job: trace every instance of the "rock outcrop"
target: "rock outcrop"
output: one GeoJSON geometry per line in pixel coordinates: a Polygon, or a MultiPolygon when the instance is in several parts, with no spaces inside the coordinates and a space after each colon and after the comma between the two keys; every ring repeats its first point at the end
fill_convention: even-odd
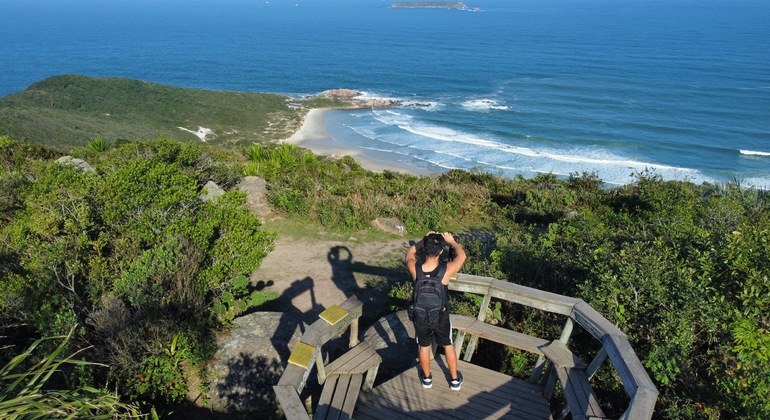
{"type": "Polygon", "coordinates": [[[350,107],[356,109],[401,106],[402,101],[394,99],[382,98],[361,98],[362,93],[351,89],[332,89],[320,93],[308,99],[321,98],[340,100],[347,103],[350,107]]]}
{"type": "Polygon", "coordinates": [[[252,212],[259,217],[263,218],[271,214],[271,209],[267,197],[267,187],[266,182],[264,179],[254,176],[245,176],[238,184],[236,188],[246,194],[246,204],[252,212]]]}
{"type": "Polygon", "coordinates": [[[396,218],[378,218],[371,222],[372,226],[383,231],[399,235],[406,235],[406,228],[403,222],[396,218]]]}
{"type": "Polygon", "coordinates": [[[212,181],[208,181],[203,188],[203,191],[201,192],[200,199],[204,201],[210,201],[217,197],[224,195],[225,191],[214,182],[212,181]]]}
{"type": "Polygon", "coordinates": [[[252,417],[259,414],[267,418],[273,418],[278,408],[272,386],[277,383],[287,363],[290,351],[301,337],[301,322],[296,318],[286,313],[270,312],[255,312],[235,319],[231,333],[218,338],[218,350],[210,368],[211,382],[206,396],[208,401],[206,407],[215,412],[242,416],[250,413],[252,417]]]}
{"type": "Polygon", "coordinates": [[[57,163],[75,166],[79,169],[84,172],[89,172],[96,173],[96,171],[90,164],[85,161],[81,159],[70,156],[64,156],[56,160],[57,163]]]}

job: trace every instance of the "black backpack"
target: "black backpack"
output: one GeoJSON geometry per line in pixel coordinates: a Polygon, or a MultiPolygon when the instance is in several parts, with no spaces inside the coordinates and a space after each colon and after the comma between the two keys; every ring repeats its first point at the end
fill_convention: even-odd
{"type": "Polygon", "coordinates": [[[420,264],[416,267],[417,277],[414,287],[413,300],[413,320],[416,326],[431,327],[438,327],[441,315],[445,307],[447,301],[446,296],[446,288],[441,282],[446,272],[446,264],[441,264],[436,276],[432,277],[422,271],[420,264]]]}

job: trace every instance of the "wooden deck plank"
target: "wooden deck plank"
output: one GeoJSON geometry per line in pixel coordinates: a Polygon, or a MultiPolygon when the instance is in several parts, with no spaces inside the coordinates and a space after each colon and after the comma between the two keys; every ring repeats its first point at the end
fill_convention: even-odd
{"type": "Polygon", "coordinates": [[[342,414],[342,408],[348,392],[349,392],[349,387],[351,380],[351,375],[340,375],[338,379],[335,388],[334,396],[330,405],[328,413],[326,417],[327,419],[334,420],[341,418],[342,414]]]}
{"type": "Polygon", "coordinates": [[[432,389],[422,389],[418,376],[417,368],[411,369],[378,386],[371,392],[361,395],[353,418],[372,419],[455,419],[464,420],[480,418],[491,419],[550,419],[550,410],[548,402],[539,393],[539,388],[526,382],[461,361],[458,362],[458,369],[463,373],[464,379],[461,391],[450,391],[449,386],[446,364],[441,356],[432,362],[431,370],[434,380],[432,389]]]}
{"type": "MultiPolygon", "coordinates": [[[[385,408],[396,413],[405,414],[419,418],[440,418],[446,416],[461,419],[492,418],[548,418],[548,409],[543,407],[533,407],[522,401],[511,399],[496,402],[482,399],[483,394],[475,394],[468,396],[461,391],[456,395],[448,395],[444,390],[439,393],[421,389],[405,396],[403,391],[394,390],[367,398],[367,402],[371,405],[377,405],[378,410],[385,408]]],[[[361,411],[363,406],[359,402],[361,411]]]]}
{"type": "Polygon", "coordinates": [[[341,420],[345,419],[346,420],[350,419],[356,405],[363,380],[363,375],[359,374],[351,375],[347,390],[350,395],[346,396],[342,408],[342,413],[339,419],[341,420]]]}
{"type": "MultiPolygon", "coordinates": [[[[534,385],[525,382],[512,384],[516,380],[508,376],[473,365],[464,363],[460,369],[464,377],[462,388],[469,394],[477,395],[481,404],[490,401],[493,406],[509,403],[513,399],[520,401],[527,401],[533,404],[538,403],[543,404],[540,408],[547,409],[547,404],[541,395],[541,390],[534,385]]],[[[408,392],[420,395],[426,391],[422,388],[418,378],[418,370],[415,368],[403,374],[403,382],[390,384],[390,386],[381,386],[382,390],[387,390],[391,387],[396,388],[396,393],[408,392]]],[[[432,370],[434,381],[434,388],[439,390],[440,397],[444,391],[449,392],[448,377],[444,375],[438,364],[434,364],[432,370]]],[[[431,388],[431,393],[435,392],[431,388]]]]}
{"type": "MultiPolygon", "coordinates": [[[[449,412],[453,416],[463,419],[490,418],[511,418],[511,413],[517,413],[520,417],[533,418],[543,418],[539,414],[547,410],[542,407],[531,406],[524,401],[508,398],[490,397],[483,393],[477,393],[469,394],[463,386],[463,390],[459,391],[457,395],[447,395],[443,390],[442,393],[430,392],[433,390],[417,390],[410,393],[410,398],[423,399],[428,400],[419,402],[424,405],[418,409],[433,416],[438,412],[449,412]]],[[[403,393],[394,389],[381,393],[377,397],[388,399],[384,403],[388,404],[388,401],[399,401],[404,398],[403,393]]]]}

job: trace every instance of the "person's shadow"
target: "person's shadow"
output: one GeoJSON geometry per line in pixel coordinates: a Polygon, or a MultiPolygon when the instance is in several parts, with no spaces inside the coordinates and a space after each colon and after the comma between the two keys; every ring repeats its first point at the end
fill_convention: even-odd
{"type": "Polygon", "coordinates": [[[354,261],[353,254],[347,246],[334,246],[328,251],[327,258],[332,269],[332,280],[336,287],[345,294],[346,298],[355,296],[364,304],[362,318],[362,325],[367,326],[388,313],[389,302],[388,293],[393,286],[408,279],[409,274],[405,267],[401,265],[393,267],[370,265],[362,262],[354,261]],[[356,277],[358,275],[365,275],[369,278],[378,279],[372,284],[365,284],[356,277]]]}

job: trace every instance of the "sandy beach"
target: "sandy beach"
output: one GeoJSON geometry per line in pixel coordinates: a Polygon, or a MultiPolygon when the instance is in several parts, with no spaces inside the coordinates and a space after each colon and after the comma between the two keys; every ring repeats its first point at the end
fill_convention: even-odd
{"type": "Polygon", "coordinates": [[[374,157],[365,150],[351,146],[345,145],[336,139],[329,136],[325,128],[324,115],[329,109],[311,109],[305,116],[300,129],[284,141],[309,150],[318,155],[334,157],[350,156],[360,163],[363,168],[376,172],[381,172],[386,170],[415,175],[428,175],[433,173],[426,169],[382,157],[378,158],[374,157]]]}

